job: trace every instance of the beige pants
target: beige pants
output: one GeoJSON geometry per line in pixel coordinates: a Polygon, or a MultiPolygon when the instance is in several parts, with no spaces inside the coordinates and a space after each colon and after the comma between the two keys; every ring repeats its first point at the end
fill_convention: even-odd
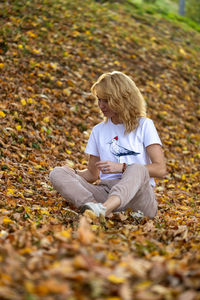
{"type": "Polygon", "coordinates": [[[89,183],[83,178],[76,174],[74,170],[66,166],[60,167],[55,167],[50,174],[50,180],[53,186],[64,198],[78,208],[82,206],[87,202],[94,202],[103,203],[107,200],[108,196],[115,195],[119,196],[122,202],[116,211],[121,211],[130,208],[134,211],[141,210],[145,216],[154,217],[157,212],[157,203],[153,189],[149,182],[149,174],[146,168],[143,165],[135,164],[130,166],[129,166],[123,174],[121,179],[107,180],[103,180],[97,185],[89,183]]]}

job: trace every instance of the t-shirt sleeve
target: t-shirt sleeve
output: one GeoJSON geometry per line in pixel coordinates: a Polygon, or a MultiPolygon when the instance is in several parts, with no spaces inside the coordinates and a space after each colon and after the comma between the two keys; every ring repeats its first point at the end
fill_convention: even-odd
{"type": "Polygon", "coordinates": [[[95,155],[93,156],[98,156],[98,157],[100,156],[99,153],[97,145],[97,142],[95,136],[94,129],[93,129],[90,135],[85,151],[86,154],[95,155]]]}
{"type": "Polygon", "coordinates": [[[159,137],[158,133],[152,120],[150,119],[146,119],[146,120],[143,127],[143,142],[145,147],[146,147],[153,144],[160,144],[162,147],[162,143],[159,137]]]}

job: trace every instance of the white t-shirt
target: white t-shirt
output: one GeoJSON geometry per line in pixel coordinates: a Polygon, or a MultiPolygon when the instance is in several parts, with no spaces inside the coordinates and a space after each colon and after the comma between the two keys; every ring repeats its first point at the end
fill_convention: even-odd
{"type": "MultiPolygon", "coordinates": [[[[98,124],[93,128],[86,147],[85,153],[99,157],[102,162],[106,160],[115,162],[131,164],[135,163],[144,165],[152,163],[146,151],[146,147],[152,144],[158,144],[162,145],[161,141],[159,137],[156,129],[152,120],[151,119],[142,117],[139,122],[139,126],[133,131],[125,134],[125,128],[123,124],[113,124],[110,118],[107,122],[102,122],[98,124]]],[[[100,179],[103,180],[120,179],[123,173],[116,173],[104,174],[100,171],[100,179]]],[[[151,185],[155,187],[155,182],[152,177],[150,180],[151,185]]]]}

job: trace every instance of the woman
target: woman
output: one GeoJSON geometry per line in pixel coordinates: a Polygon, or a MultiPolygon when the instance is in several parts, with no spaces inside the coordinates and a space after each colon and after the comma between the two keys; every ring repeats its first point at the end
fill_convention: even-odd
{"type": "Polygon", "coordinates": [[[153,189],[155,185],[153,177],[163,177],[166,173],[166,167],[160,139],[152,120],[146,118],[146,111],[145,102],[139,90],[131,79],[126,75],[120,72],[114,71],[115,72],[102,74],[91,89],[92,93],[98,101],[98,104],[106,119],[105,121],[100,123],[93,128],[85,152],[90,155],[87,169],[75,171],[66,165],[62,167],[57,167],[52,170],[50,174],[50,179],[55,189],[68,201],[72,203],[83,211],[90,208],[98,217],[100,214],[107,216],[114,211],[120,211],[130,208],[134,211],[142,211],[144,215],[153,218],[157,212],[157,203],[153,189]],[[100,174],[100,183],[97,185],[92,184],[99,178],[100,174]]]}

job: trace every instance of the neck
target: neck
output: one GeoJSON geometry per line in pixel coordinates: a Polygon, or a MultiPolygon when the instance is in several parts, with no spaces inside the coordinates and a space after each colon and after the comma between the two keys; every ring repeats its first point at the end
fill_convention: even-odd
{"type": "Polygon", "coordinates": [[[116,124],[120,124],[121,123],[118,116],[115,116],[111,117],[111,119],[112,123],[116,124]]]}

